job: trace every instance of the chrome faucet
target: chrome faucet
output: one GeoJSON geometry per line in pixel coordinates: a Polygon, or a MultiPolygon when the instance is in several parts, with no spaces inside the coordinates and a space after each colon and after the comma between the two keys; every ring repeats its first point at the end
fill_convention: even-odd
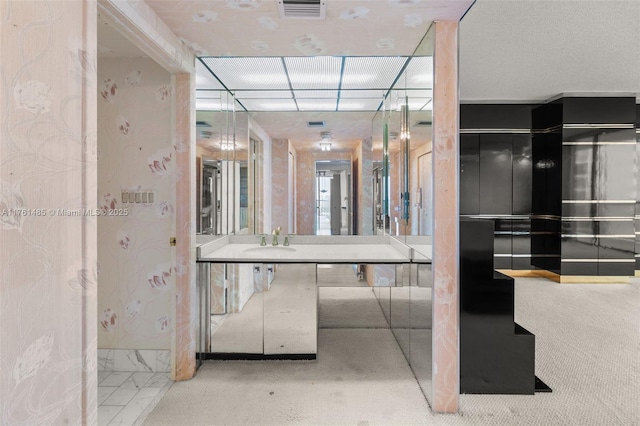
{"type": "Polygon", "coordinates": [[[278,236],[274,229],[272,243],[273,246],[277,246],[278,244],[278,236]]]}
{"type": "Polygon", "coordinates": [[[289,240],[290,236],[288,235],[286,235],[284,241],[283,246],[288,246],[290,245],[289,240]]]}
{"type": "Polygon", "coordinates": [[[267,245],[266,240],[266,234],[261,234],[260,246],[265,246],[267,245]]]}

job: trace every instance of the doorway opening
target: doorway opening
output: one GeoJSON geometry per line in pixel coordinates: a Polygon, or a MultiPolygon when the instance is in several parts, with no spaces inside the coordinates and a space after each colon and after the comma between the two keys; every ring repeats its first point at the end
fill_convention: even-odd
{"type": "Polygon", "coordinates": [[[351,182],[351,163],[347,160],[325,160],[316,162],[316,202],[315,231],[316,235],[352,235],[351,182]]]}

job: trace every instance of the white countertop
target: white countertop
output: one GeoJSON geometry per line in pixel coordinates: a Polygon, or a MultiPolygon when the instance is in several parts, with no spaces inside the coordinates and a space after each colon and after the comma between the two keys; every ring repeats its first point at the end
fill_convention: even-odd
{"type": "Polygon", "coordinates": [[[289,246],[283,246],[284,236],[279,236],[279,245],[271,246],[272,236],[266,235],[267,246],[259,246],[260,236],[231,236],[213,239],[208,243],[201,244],[198,248],[198,261],[240,263],[407,263],[411,261],[413,252],[411,248],[387,236],[291,236],[289,246]]]}

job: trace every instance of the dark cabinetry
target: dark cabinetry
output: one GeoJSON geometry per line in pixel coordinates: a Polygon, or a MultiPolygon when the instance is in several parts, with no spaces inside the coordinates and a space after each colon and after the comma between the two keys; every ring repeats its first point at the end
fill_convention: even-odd
{"type": "Polygon", "coordinates": [[[535,354],[535,336],[514,322],[514,279],[494,271],[492,247],[494,227],[493,221],[487,220],[462,218],[460,223],[460,393],[505,394],[533,394],[536,389],[536,379],[534,374],[535,354]]]}
{"type": "Polygon", "coordinates": [[[534,265],[564,275],[630,276],[634,274],[635,225],[634,218],[636,199],[636,138],[634,120],[635,98],[564,98],[533,109],[533,185],[532,224],[533,234],[532,249],[534,265]]]}
{"type": "Polygon", "coordinates": [[[532,152],[530,128],[531,122],[531,107],[527,105],[461,105],[460,164],[460,215],[469,218],[490,218],[495,220],[494,251],[494,267],[498,269],[531,269],[530,232],[530,219],[532,195],[532,152]]]}

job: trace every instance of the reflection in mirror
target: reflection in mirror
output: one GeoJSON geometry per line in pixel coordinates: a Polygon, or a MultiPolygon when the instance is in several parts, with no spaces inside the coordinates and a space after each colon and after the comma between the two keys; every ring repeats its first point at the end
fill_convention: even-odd
{"type": "Polygon", "coordinates": [[[432,401],[432,363],[431,347],[432,339],[432,275],[431,264],[411,264],[410,309],[411,316],[410,341],[410,364],[421,388],[428,401],[432,401]]]}
{"type": "Polygon", "coordinates": [[[264,355],[288,354],[304,355],[317,353],[317,302],[316,273],[314,264],[282,264],[280,265],[262,265],[267,267],[267,273],[273,277],[266,285],[264,293],[264,355]]]}
{"type": "Polygon", "coordinates": [[[393,87],[384,97],[381,110],[376,113],[372,120],[372,141],[374,168],[374,182],[380,182],[381,194],[379,203],[373,205],[382,217],[374,220],[377,232],[395,236],[404,241],[406,235],[430,235],[432,227],[430,222],[432,207],[431,168],[433,70],[432,37],[427,34],[393,87]]]}
{"type": "Polygon", "coordinates": [[[211,352],[219,354],[263,354],[263,294],[266,289],[263,285],[259,275],[260,271],[255,272],[252,264],[211,264],[211,279],[210,302],[211,324],[211,352]]]}
{"type": "Polygon", "coordinates": [[[255,202],[260,188],[260,173],[256,169],[256,156],[249,161],[249,149],[256,153],[261,151],[260,141],[252,140],[250,145],[249,117],[229,92],[217,91],[210,96],[217,96],[217,110],[196,112],[197,143],[196,156],[196,207],[198,214],[196,222],[196,233],[222,235],[244,233],[253,233],[256,225],[255,210],[260,208],[259,202],[255,202]]]}
{"type": "MultiPolygon", "coordinates": [[[[387,287],[375,287],[374,292],[389,323],[394,336],[414,373],[425,396],[431,401],[431,386],[432,368],[431,343],[432,281],[430,260],[432,256],[431,238],[433,226],[432,126],[433,56],[433,39],[431,28],[417,49],[403,73],[394,86],[384,97],[383,108],[372,118],[372,182],[374,225],[377,234],[390,235],[413,248],[418,264],[404,267],[385,265],[393,268],[393,284],[387,287]],[[384,163],[388,157],[388,168],[384,163]]],[[[385,269],[380,265],[374,265],[379,272],[385,269]]]]}
{"type": "Polygon", "coordinates": [[[395,265],[395,286],[390,287],[390,323],[392,331],[399,345],[407,360],[410,360],[410,339],[411,317],[411,306],[409,274],[409,264],[403,265],[395,265]]]}
{"type": "Polygon", "coordinates": [[[337,329],[386,328],[386,322],[372,290],[364,278],[364,266],[353,264],[318,264],[317,269],[317,280],[319,299],[319,325],[321,329],[337,329]]]}
{"type": "Polygon", "coordinates": [[[203,177],[199,179],[197,207],[200,212],[197,229],[201,234],[222,235],[245,232],[248,226],[247,217],[248,186],[247,179],[247,161],[239,161],[217,160],[202,156],[199,160],[200,167],[199,174],[203,177]]]}
{"type": "Polygon", "coordinates": [[[351,161],[337,160],[319,160],[315,162],[316,176],[316,202],[315,235],[348,235],[352,234],[351,211],[351,161]]]}

